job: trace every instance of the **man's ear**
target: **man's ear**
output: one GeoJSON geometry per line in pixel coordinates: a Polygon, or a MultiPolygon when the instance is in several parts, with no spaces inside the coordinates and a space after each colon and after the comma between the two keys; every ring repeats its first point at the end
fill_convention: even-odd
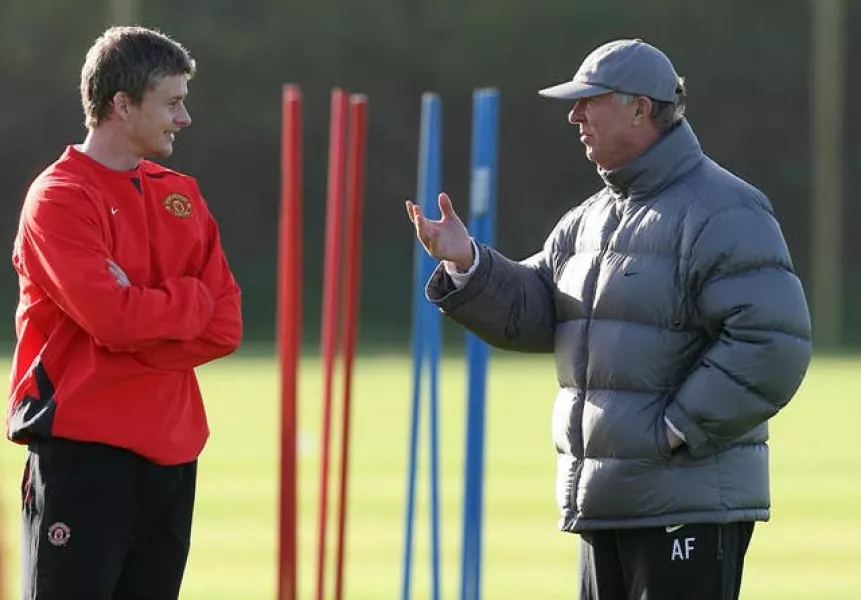
{"type": "Polygon", "coordinates": [[[111,105],[114,113],[122,120],[126,120],[129,116],[131,104],[131,98],[126,92],[116,92],[111,100],[111,105]]]}
{"type": "Polygon", "coordinates": [[[643,119],[648,117],[651,113],[653,104],[651,99],[645,96],[638,96],[636,100],[636,107],[634,117],[636,123],[643,119]]]}

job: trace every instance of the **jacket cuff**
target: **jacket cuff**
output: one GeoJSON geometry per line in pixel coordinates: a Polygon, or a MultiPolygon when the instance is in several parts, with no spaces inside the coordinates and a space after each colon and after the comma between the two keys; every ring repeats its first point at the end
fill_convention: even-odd
{"type": "Polygon", "coordinates": [[[480,259],[480,255],[475,240],[471,238],[470,241],[472,247],[473,257],[472,263],[467,271],[463,272],[458,271],[454,264],[448,261],[442,261],[442,265],[444,266],[446,273],[451,279],[457,289],[463,288],[477,269],[480,259]]]}
{"type": "Polygon", "coordinates": [[[702,458],[712,454],[716,451],[709,442],[705,432],[697,425],[677,402],[672,402],[666,407],[664,415],[665,419],[669,421],[683,434],[685,443],[691,455],[695,458],[702,458]]]}
{"type": "Polygon", "coordinates": [[[446,272],[443,263],[439,264],[432,274],[426,286],[425,292],[428,300],[436,305],[445,312],[449,312],[477,297],[487,285],[492,265],[492,257],[487,247],[482,244],[476,244],[478,249],[477,262],[477,267],[472,275],[462,288],[457,289],[450,277],[446,272]]]}

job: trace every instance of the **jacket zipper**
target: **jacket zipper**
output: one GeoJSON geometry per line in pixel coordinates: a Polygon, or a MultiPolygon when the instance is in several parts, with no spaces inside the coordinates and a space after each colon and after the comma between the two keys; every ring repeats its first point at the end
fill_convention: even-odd
{"type": "MultiPolygon", "coordinates": [[[[616,219],[616,223],[612,230],[607,232],[605,238],[601,240],[601,244],[596,263],[596,270],[591,289],[589,313],[584,334],[585,347],[584,352],[586,373],[588,373],[590,359],[589,346],[589,337],[595,306],[595,298],[601,265],[609,247],[609,243],[622,223],[622,216],[618,202],[614,197],[611,209],[613,215],[616,219]]],[[[583,428],[583,415],[586,410],[581,410],[579,428],[580,426],[580,456],[570,491],[569,504],[574,510],[575,514],[579,514],[579,508],[576,502],[576,496],[585,458],[585,438],[583,428]]],[[[587,383],[584,379],[583,398],[584,403],[587,390],[587,383]]]]}

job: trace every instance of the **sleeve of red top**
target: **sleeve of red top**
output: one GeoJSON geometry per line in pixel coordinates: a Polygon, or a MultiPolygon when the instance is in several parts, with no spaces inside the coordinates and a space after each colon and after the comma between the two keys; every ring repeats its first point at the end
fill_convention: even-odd
{"type": "Polygon", "coordinates": [[[100,225],[93,211],[88,214],[89,200],[75,187],[54,184],[36,190],[25,205],[21,220],[18,253],[21,268],[32,281],[41,287],[56,304],[95,339],[96,343],[112,351],[132,352],[161,341],[184,341],[198,338],[213,314],[214,302],[209,289],[195,277],[181,277],[168,279],[156,286],[121,285],[107,268],[110,255],[100,225]]]}
{"type": "Polygon", "coordinates": [[[217,224],[211,214],[207,212],[207,223],[209,256],[200,273],[200,279],[207,287],[215,300],[215,308],[212,317],[201,335],[194,340],[181,342],[165,342],[153,347],[145,349],[134,355],[143,363],[152,367],[181,370],[190,369],[225,356],[235,351],[241,342],[242,334],[241,294],[240,289],[232,273],[223,249],[217,224]]]}

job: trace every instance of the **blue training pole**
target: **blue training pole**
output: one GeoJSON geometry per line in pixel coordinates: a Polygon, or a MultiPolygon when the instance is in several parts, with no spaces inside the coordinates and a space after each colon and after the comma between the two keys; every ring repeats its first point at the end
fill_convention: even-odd
{"type": "MultiPolygon", "coordinates": [[[[441,337],[441,317],[437,308],[426,300],[424,304],[425,320],[425,333],[428,351],[429,375],[430,474],[431,550],[431,600],[439,600],[441,591],[440,562],[439,465],[439,412],[438,389],[441,337]]],[[[423,213],[430,218],[439,219],[438,196],[442,189],[441,172],[441,142],[442,132],[441,103],[438,97],[423,98],[428,106],[429,120],[432,125],[429,129],[427,168],[424,184],[424,194],[421,205],[423,213]]],[[[436,266],[436,260],[423,252],[423,283],[428,280],[436,266]]]]}
{"type": "MultiPolygon", "coordinates": [[[[401,599],[408,600],[411,596],[411,581],[415,495],[419,425],[421,418],[422,376],[425,359],[429,365],[430,410],[431,482],[431,523],[432,599],[439,600],[440,594],[439,555],[438,424],[438,376],[441,339],[441,325],[438,311],[424,297],[424,285],[435,267],[434,260],[428,255],[417,239],[414,245],[412,327],[413,380],[410,432],[403,576],[401,599]]],[[[441,101],[437,94],[425,93],[422,98],[421,124],[419,153],[417,202],[427,218],[439,219],[437,198],[441,188],[441,101]]]]}
{"type": "MultiPolygon", "coordinates": [[[[482,527],[484,468],[486,384],[489,347],[471,333],[466,334],[466,348],[468,372],[467,424],[464,493],[461,600],[479,600],[481,595],[482,527]]],[[[499,94],[494,88],[475,89],[473,96],[472,154],[469,229],[476,241],[491,245],[494,239],[497,192],[497,165],[499,94]]]]}

